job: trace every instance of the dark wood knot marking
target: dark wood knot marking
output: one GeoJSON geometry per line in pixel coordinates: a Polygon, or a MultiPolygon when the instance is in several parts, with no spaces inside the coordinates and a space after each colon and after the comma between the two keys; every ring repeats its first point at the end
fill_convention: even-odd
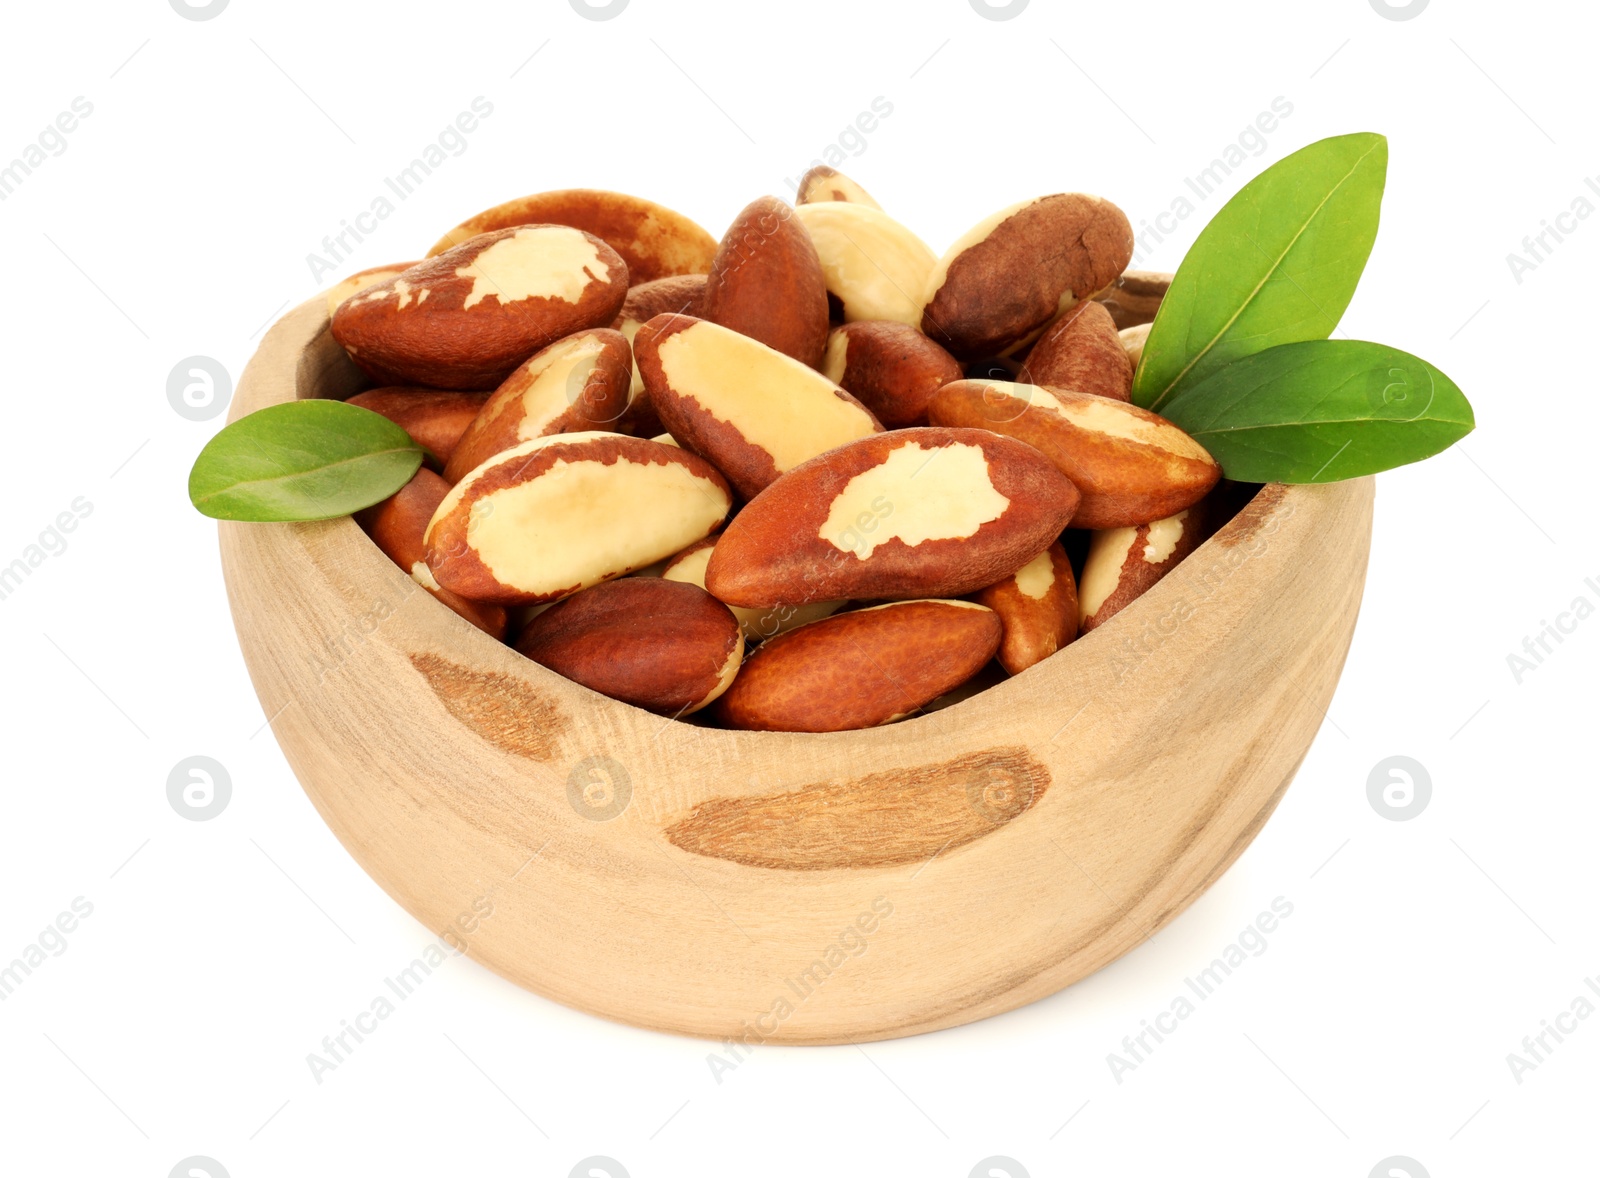
{"type": "MultiPolygon", "coordinates": [[[[1263,527],[1279,510],[1287,494],[1287,487],[1282,484],[1265,484],[1246,502],[1239,506],[1231,518],[1214,535],[1213,540],[1220,548],[1231,549],[1253,540],[1263,527]]],[[[1225,510],[1232,510],[1235,505],[1224,503],[1225,510]]],[[[1279,523],[1272,526],[1275,532],[1279,523]]]]}
{"type": "Polygon", "coordinates": [[[816,783],[779,795],[749,798],[716,798],[700,804],[664,832],[674,845],[694,853],[751,866],[793,870],[882,867],[925,862],[941,852],[947,854],[1003,827],[1036,805],[1050,784],[1049,770],[1021,747],[1000,747],[935,764],[877,772],[853,780],[816,783]]]}
{"type": "Polygon", "coordinates": [[[412,654],[410,660],[451,715],[477,735],[505,751],[538,761],[549,761],[557,754],[560,738],[570,729],[570,722],[554,700],[507,673],[469,669],[432,654],[412,654]]]}

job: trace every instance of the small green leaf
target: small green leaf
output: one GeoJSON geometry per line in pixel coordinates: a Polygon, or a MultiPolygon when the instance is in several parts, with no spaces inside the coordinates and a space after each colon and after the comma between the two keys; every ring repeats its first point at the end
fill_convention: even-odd
{"type": "Polygon", "coordinates": [[[1421,460],[1445,449],[1474,429],[1473,410],[1462,392],[1445,374],[1421,359],[1388,346],[1363,341],[1319,340],[1281,345],[1234,362],[1171,399],[1162,414],[1194,437],[1219,461],[1227,478],[1245,482],[1326,483],[1368,474],[1421,460]]]}
{"type": "Polygon", "coordinates": [[[191,502],[203,514],[213,518],[250,521],[318,520],[346,515],[390,497],[410,480],[423,461],[423,452],[401,427],[372,411],[338,401],[311,399],[276,405],[251,414],[225,427],[202,449],[190,473],[188,488],[191,502]]]}
{"type": "Polygon", "coordinates": [[[1134,382],[1131,400],[1139,406],[1158,410],[1181,391],[1235,360],[1280,344],[1328,337],[1348,306],[1375,239],[1386,173],[1387,143],[1381,134],[1359,133],[1317,141],[1274,164],[1235,195],[1206,226],[1184,258],[1154,320],[1134,382]]]}

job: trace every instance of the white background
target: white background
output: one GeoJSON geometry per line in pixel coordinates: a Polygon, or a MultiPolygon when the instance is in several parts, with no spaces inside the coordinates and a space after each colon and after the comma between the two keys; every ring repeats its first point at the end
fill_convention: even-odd
{"type": "Polygon", "coordinates": [[[213,20],[185,20],[165,1],[8,7],[0,160],[19,152],[80,95],[94,110],[0,206],[9,462],[0,564],[9,563],[79,496],[93,511],[0,607],[5,647],[6,805],[0,832],[0,964],[19,954],[80,895],[94,910],[0,1006],[0,1172],[166,1176],[179,1158],[209,1156],[234,1176],[483,1172],[566,1176],[578,1159],[603,1154],[634,1176],[897,1174],[961,1178],[991,1154],[1014,1160],[995,1172],[1364,1175],[1393,1154],[1434,1176],[1593,1171],[1600,1018],[1591,1018],[1518,1083],[1505,1059],[1600,975],[1595,898],[1595,679],[1600,620],[1587,620],[1518,684],[1506,657],[1580,595],[1600,605],[1594,505],[1596,216],[1517,280],[1506,259],[1599,175],[1588,6],[1434,3],[1412,20],[1386,19],[1366,0],[1208,5],[1031,4],[1009,21],[982,19],[965,0],[787,5],[634,0],[611,21],[582,19],[565,0],[421,4],[235,0],[213,20]],[[1326,724],[1278,813],[1234,868],[1178,922],[1097,976],[1034,1006],[966,1028],[859,1048],[766,1048],[714,1081],[703,1042],[615,1026],[524,993],[466,959],[454,959],[319,1086],[305,1060],[432,939],[360,872],[316,816],[263,725],[227,616],[214,527],[185,502],[187,467],[221,420],[189,422],[167,403],[167,375],[185,356],[213,356],[236,378],[268,322],[316,291],[307,257],[479,95],[494,114],[338,271],[415,257],[462,217],[514,194],[579,184],[638,192],[690,214],[718,235],[739,207],[797,175],[880,95],[894,108],[843,167],[938,250],[984,214],[1023,197],[1074,188],[1111,197],[1139,227],[1280,95],[1294,106],[1265,146],[1143,263],[1169,270],[1224,198],[1266,165],[1318,137],[1363,129],[1387,133],[1392,152],[1382,232],[1342,332],[1417,351],[1449,373],[1475,402],[1479,429],[1451,453],[1381,477],[1371,568],[1356,640],[1326,724]],[[1267,944],[1140,1067],[1115,1080],[1105,1061],[1279,895],[1295,907],[1267,944]],[[168,770],[195,753],[227,766],[233,800],[215,820],[188,822],[167,803],[168,770]],[[1368,773],[1396,753],[1426,766],[1433,800],[1415,820],[1387,821],[1367,801],[1368,773]]]}

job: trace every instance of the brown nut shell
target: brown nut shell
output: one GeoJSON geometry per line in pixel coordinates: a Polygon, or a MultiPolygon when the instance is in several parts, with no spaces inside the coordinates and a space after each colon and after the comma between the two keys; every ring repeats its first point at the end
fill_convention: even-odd
{"type": "Polygon", "coordinates": [[[978,223],[949,249],[932,272],[925,296],[922,329],[961,360],[1002,353],[1039,330],[1074,300],[1088,297],[1114,281],[1131,258],[1134,242],[1131,226],[1120,208],[1099,197],[1068,192],[1011,205],[978,223]]]}
{"type": "Polygon", "coordinates": [[[1222,527],[1252,498],[1259,488],[1254,485],[1223,481],[1192,507],[1144,525],[1091,532],[1083,569],[1079,607],[1080,629],[1085,632],[1099,626],[1142,595],[1222,527]]]}
{"type": "Polygon", "coordinates": [[[627,340],[617,331],[599,328],[572,334],[544,348],[517,368],[486,400],[458,442],[443,474],[452,484],[495,454],[535,437],[582,431],[612,430],[626,408],[633,361],[627,340]]]}
{"type": "Polygon", "coordinates": [[[623,578],[586,589],[540,613],[527,624],[515,643],[516,649],[530,659],[601,694],[663,715],[678,716],[697,711],[719,697],[734,680],[743,656],[744,638],[730,610],[697,586],[659,578],[623,578]]]}
{"type": "Polygon", "coordinates": [[[496,455],[458,481],[440,504],[426,531],[427,563],[440,585],[471,599],[514,605],[552,601],[667,558],[716,530],[733,504],[724,478],[700,457],[685,450],[616,434],[593,432],[537,437],[496,455]]]}
{"type": "Polygon", "coordinates": [[[1045,333],[1032,348],[1016,379],[1020,382],[1069,389],[1125,402],[1130,400],[1134,368],[1109,311],[1097,301],[1083,300],[1070,307],[1045,333]]]}
{"type": "Polygon", "coordinates": [[[927,403],[942,385],[964,378],[962,367],[943,348],[912,326],[887,320],[866,320],[843,324],[831,332],[821,371],[824,376],[860,400],[888,430],[926,424],[927,403]]]}
{"type": "Polygon", "coordinates": [[[755,498],[732,520],[717,542],[706,573],[707,589],[727,604],[760,607],[849,598],[864,600],[962,596],[979,590],[1022,566],[1057,537],[1077,507],[1078,492],[1044,455],[1026,445],[985,430],[918,428],[877,434],[837,448],[792,469],[755,498]]]}
{"type": "Polygon", "coordinates": [[[630,323],[633,330],[658,314],[671,313],[695,315],[708,281],[707,275],[699,273],[673,276],[636,284],[630,287],[612,327],[631,338],[630,323]]]}
{"type": "Polygon", "coordinates": [[[1010,576],[978,592],[972,599],[994,610],[1001,620],[1005,632],[997,656],[1004,669],[1012,676],[1041,661],[1068,645],[1078,634],[1079,612],[1076,584],[1070,561],[1060,543],[1053,544],[1010,576]]]}
{"type": "Polygon", "coordinates": [[[628,288],[628,270],[618,254],[596,236],[566,226],[530,225],[481,235],[343,302],[331,319],[332,335],[374,380],[392,384],[418,384],[441,389],[492,390],[539,349],[573,332],[608,325],[620,309],[628,288]]]}
{"type": "Polygon", "coordinates": [[[700,303],[698,316],[756,340],[815,369],[820,364],[828,330],[829,316],[825,275],[810,236],[783,201],[764,196],[749,204],[736,218],[719,244],[700,303]]]}
{"type": "Polygon", "coordinates": [[[350,275],[328,290],[328,311],[330,319],[345,300],[365,290],[396,277],[418,264],[418,260],[381,265],[365,269],[350,275]]]}
{"type": "Polygon", "coordinates": [[[496,605],[471,601],[438,587],[425,561],[424,532],[438,506],[450,489],[446,481],[430,470],[421,469],[399,492],[387,499],[358,513],[357,520],[381,551],[439,601],[478,628],[498,640],[504,640],[507,628],[506,609],[496,605]]]}
{"type": "Polygon", "coordinates": [[[831,732],[871,727],[904,717],[959,685],[991,660],[1001,640],[1001,620],[990,610],[966,601],[920,600],[899,602],[837,615],[800,627],[767,642],[747,662],[715,708],[716,717],[734,728],[779,731],[831,732]]]}
{"type": "Polygon", "coordinates": [[[991,430],[1022,441],[1041,453],[1074,483],[1082,498],[1072,522],[1073,527],[1097,529],[1136,525],[1167,516],[1197,502],[1220,480],[1220,466],[1199,443],[1167,420],[1137,406],[1086,393],[1011,382],[963,380],[944,386],[929,403],[929,419],[937,425],[991,430]]]}
{"type": "MultiPolygon", "coordinates": [[[[645,322],[659,314],[670,313],[696,315],[706,282],[706,274],[693,274],[670,277],[632,286],[612,327],[623,334],[631,347],[638,330],[645,322]]],[[[613,427],[617,432],[643,437],[653,437],[664,429],[645,389],[636,362],[632,367],[628,408],[613,427]]]]}
{"type": "Polygon", "coordinates": [[[530,224],[557,224],[584,230],[605,242],[625,261],[632,283],[643,283],[673,275],[707,272],[717,244],[707,231],[682,214],[649,200],[617,192],[583,188],[548,191],[504,202],[480,213],[448,232],[428,253],[431,258],[480,234],[530,224]]]}
{"type": "Polygon", "coordinates": [[[488,394],[480,392],[459,392],[400,386],[369,390],[348,398],[348,403],[379,413],[404,429],[415,442],[429,452],[429,465],[440,469],[449,462],[460,439],[486,401],[488,394]]]}
{"type": "Polygon", "coordinates": [[[1173,278],[1172,274],[1152,271],[1128,270],[1118,277],[1115,282],[1094,297],[1106,306],[1119,330],[1152,322],[1173,278]]]}
{"type": "Polygon", "coordinates": [[[855,181],[828,165],[819,164],[814,166],[803,175],[799,184],[795,204],[800,205],[834,201],[861,204],[874,209],[881,209],[881,205],[855,181]]]}
{"type": "MultiPolygon", "coordinates": [[[[778,606],[754,609],[736,606],[731,607],[748,644],[753,646],[802,625],[829,616],[843,608],[847,603],[841,599],[794,606],[778,606]]],[[[713,536],[692,545],[666,563],[660,574],[666,579],[684,581],[704,588],[706,569],[717,539],[713,536]]]]}
{"type": "Polygon", "coordinates": [[[785,472],[827,450],[881,430],[881,425],[861,403],[810,367],[729,328],[687,316],[667,314],[653,319],[636,333],[634,354],[652,404],[663,425],[682,445],[709,460],[746,499],[754,496],[785,472]]]}
{"type": "Polygon", "coordinates": [[[1083,593],[1079,609],[1081,631],[1087,632],[1101,625],[1157,583],[1204,540],[1204,518],[1200,504],[1163,519],[1136,526],[1093,531],[1083,573],[1083,593]]]}

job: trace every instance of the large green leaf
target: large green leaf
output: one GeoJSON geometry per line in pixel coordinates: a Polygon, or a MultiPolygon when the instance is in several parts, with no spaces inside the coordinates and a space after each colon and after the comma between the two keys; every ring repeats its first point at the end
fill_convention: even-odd
{"type": "Polygon", "coordinates": [[[1133,403],[1159,411],[1180,392],[1237,359],[1280,344],[1329,337],[1348,305],[1375,240],[1386,173],[1387,143],[1381,134],[1359,133],[1317,141],[1274,164],[1235,195],[1208,224],[1183,259],[1152,326],[1134,382],[1133,403]]]}
{"type": "Polygon", "coordinates": [[[259,410],[227,426],[204,446],[190,473],[188,488],[192,503],[203,514],[214,518],[253,521],[317,520],[345,515],[386,499],[406,484],[420,467],[424,454],[400,426],[369,410],[334,400],[301,400],[259,410]]]}
{"type": "Polygon", "coordinates": [[[1442,372],[1415,356],[1384,345],[1361,341],[1316,340],[1278,346],[1232,363],[1169,400],[1162,414],[1193,436],[1219,461],[1227,478],[1245,482],[1322,483],[1357,477],[1424,459],[1450,446],[1474,428],[1473,410],[1459,388],[1442,372]]]}

